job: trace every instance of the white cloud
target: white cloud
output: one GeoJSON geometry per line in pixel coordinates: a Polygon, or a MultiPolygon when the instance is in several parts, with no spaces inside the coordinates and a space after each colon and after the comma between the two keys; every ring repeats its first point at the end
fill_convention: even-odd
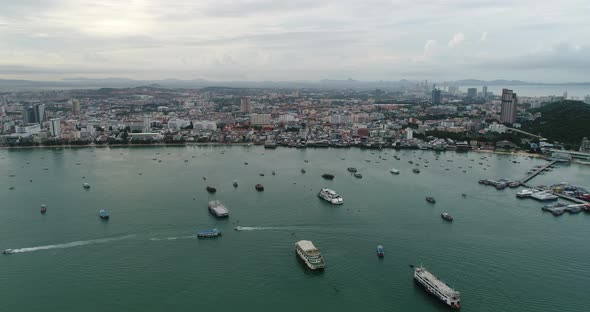
{"type": "Polygon", "coordinates": [[[463,43],[465,39],[465,35],[462,33],[456,33],[450,41],[449,40],[448,46],[452,48],[453,47],[455,47],[463,43]]]}
{"type": "MultiPolygon", "coordinates": [[[[12,71],[0,71],[0,78],[35,79],[35,67],[57,79],[73,75],[95,77],[113,76],[135,78],[207,78],[213,76],[229,79],[248,79],[255,80],[340,79],[352,76],[356,79],[401,79],[406,72],[424,77],[444,73],[459,78],[472,75],[473,65],[486,64],[496,59],[516,59],[531,48],[539,45],[543,48],[561,42],[576,42],[568,49],[555,49],[555,56],[578,56],[590,46],[590,28],[587,21],[587,0],[569,0],[567,4],[557,6],[550,0],[325,0],[284,1],[280,0],[125,0],[15,0],[3,2],[0,11],[0,66],[12,71]],[[509,33],[509,36],[488,36],[492,34],[509,33]],[[477,41],[487,44],[468,44],[477,41]]],[[[540,73],[531,68],[521,67],[522,75],[542,79],[541,75],[550,79],[566,72],[557,65],[540,73]]],[[[500,65],[481,68],[481,77],[510,79],[500,65]]],[[[587,80],[587,75],[580,74],[570,80],[587,80]]]]}
{"type": "Polygon", "coordinates": [[[487,32],[483,32],[480,38],[480,42],[481,40],[482,42],[487,40],[488,32],[486,31],[487,32]]]}
{"type": "Polygon", "coordinates": [[[428,40],[425,44],[423,53],[423,57],[425,58],[429,58],[433,55],[436,48],[436,44],[437,44],[436,40],[428,40]]]}

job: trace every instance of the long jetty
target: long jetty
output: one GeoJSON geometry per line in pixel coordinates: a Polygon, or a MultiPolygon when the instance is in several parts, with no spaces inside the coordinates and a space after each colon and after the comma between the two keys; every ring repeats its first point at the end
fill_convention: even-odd
{"type": "Polygon", "coordinates": [[[544,171],[548,169],[552,166],[557,162],[557,160],[553,160],[544,166],[534,171],[529,175],[519,181],[521,184],[522,185],[529,181],[544,171]]]}

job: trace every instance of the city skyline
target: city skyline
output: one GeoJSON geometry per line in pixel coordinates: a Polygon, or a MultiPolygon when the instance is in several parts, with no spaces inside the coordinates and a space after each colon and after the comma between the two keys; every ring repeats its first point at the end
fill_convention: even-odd
{"type": "Polygon", "coordinates": [[[590,5],[582,1],[561,7],[547,1],[471,1],[459,0],[430,2],[372,0],[359,3],[348,1],[318,1],[284,2],[263,0],[247,1],[218,1],[210,3],[147,1],[90,3],[84,1],[46,0],[33,3],[12,1],[4,5],[0,17],[0,39],[4,46],[0,54],[0,79],[57,80],[68,77],[154,79],[166,78],[253,81],[344,79],[350,78],[366,81],[408,79],[453,80],[465,78],[534,80],[540,82],[586,81],[590,62],[587,58],[590,30],[585,20],[590,10],[590,5]]]}

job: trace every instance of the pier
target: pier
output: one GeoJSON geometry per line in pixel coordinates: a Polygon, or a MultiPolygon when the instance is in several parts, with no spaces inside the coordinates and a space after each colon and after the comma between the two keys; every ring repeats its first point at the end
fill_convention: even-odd
{"type": "Polygon", "coordinates": [[[549,190],[543,189],[539,189],[539,188],[524,184],[520,184],[523,186],[529,189],[537,191],[550,191],[550,193],[562,199],[577,203],[582,205],[586,205],[590,204],[590,203],[582,199],[581,199],[563,194],[564,193],[554,192],[549,190]]]}
{"type": "Polygon", "coordinates": [[[557,160],[553,160],[544,166],[536,170],[532,173],[519,181],[521,185],[523,185],[544,171],[548,169],[556,163],[559,161],[557,160]]]}

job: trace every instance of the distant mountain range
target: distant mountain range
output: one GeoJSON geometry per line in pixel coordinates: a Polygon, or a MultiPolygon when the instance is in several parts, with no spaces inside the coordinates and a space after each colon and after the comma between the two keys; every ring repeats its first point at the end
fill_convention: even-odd
{"type": "MultiPolygon", "coordinates": [[[[80,89],[103,88],[125,88],[130,87],[153,86],[165,88],[192,88],[215,87],[246,88],[313,88],[336,89],[365,89],[405,87],[415,86],[419,81],[402,79],[398,81],[361,81],[352,79],[340,80],[298,81],[211,81],[202,79],[186,80],[174,79],[152,80],[137,80],[122,78],[93,79],[89,78],[67,78],[57,81],[41,81],[0,79],[0,91],[51,89],[80,89]]],[[[445,84],[453,84],[461,86],[507,86],[530,85],[575,85],[590,86],[590,82],[546,83],[538,83],[515,80],[494,80],[490,81],[471,79],[452,81],[445,84]]],[[[436,81],[437,85],[442,83],[436,81]]]]}

